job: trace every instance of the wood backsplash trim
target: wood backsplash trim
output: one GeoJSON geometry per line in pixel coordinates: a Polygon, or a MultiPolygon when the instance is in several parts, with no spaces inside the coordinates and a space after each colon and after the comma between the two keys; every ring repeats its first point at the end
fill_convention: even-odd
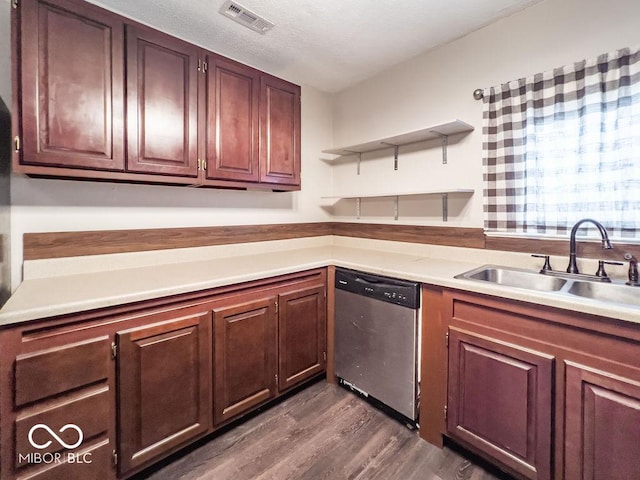
{"type": "Polygon", "coordinates": [[[117,253],[255,242],[327,235],[335,235],[416,243],[484,248],[484,237],[482,229],[349,223],[318,222],[310,223],[205,227],[101,231],[37,233],[28,233],[24,235],[24,260],[117,253]]]}
{"type": "MultiPolygon", "coordinates": [[[[569,240],[563,240],[534,239],[518,238],[495,237],[488,236],[486,239],[486,249],[538,254],[566,256],[568,260],[569,250],[569,240]]],[[[640,254],[640,245],[636,244],[629,244],[613,242],[613,249],[609,250],[602,249],[600,241],[584,241],[578,240],[577,245],[577,253],[578,257],[585,258],[600,259],[618,261],[623,261],[623,257],[625,253],[630,252],[636,255],[640,254]]],[[[554,269],[564,269],[567,265],[553,265],[554,269]]]]}
{"type": "MultiPolygon", "coordinates": [[[[28,260],[167,249],[255,242],[329,235],[428,244],[554,255],[568,256],[569,244],[568,240],[555,240],[491,237],[485,237],[482,228],[445,227],[331,222],[279,224],[132,230],[37,233],[24,234],[24,259],[28,260]]],[[[578,243],[578,256],[582,257],[615,260],[622,260],[624,253],[631,252],[639,257],[640,245],[614,243],[614,250],[603,250],[598,242],[582,242],[578,243]]]]}
{"type": "Polygon", "coordinates": [[[72,232],[34,233],[24,233],[24,260],[29,260],[130,252],[232,244],[320,236],[332,234],[332,223],[304,223],[203,227],[152,229],[72,232]]]}
{"type": "Polygon", "coordinates": [[[421,226],[353,223],[333,223],[333,235],[363,238],[396,241],[403,242],[427,244],[477,248],[485,248],[485,236],[482,228],[445,227],[435,226],[421,226]]]}

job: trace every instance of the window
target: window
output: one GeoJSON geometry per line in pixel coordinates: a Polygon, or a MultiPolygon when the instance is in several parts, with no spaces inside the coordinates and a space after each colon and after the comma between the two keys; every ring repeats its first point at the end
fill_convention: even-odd
{"type": "Polygon", "coordinates": [[[605,225],[613,238],[640,239],[640,49],[625,49],[488,89],[484,96],[483,126],[485,225],[487,233],[566,235],[576,221],[587,217],[596,219],[605,225]]]}

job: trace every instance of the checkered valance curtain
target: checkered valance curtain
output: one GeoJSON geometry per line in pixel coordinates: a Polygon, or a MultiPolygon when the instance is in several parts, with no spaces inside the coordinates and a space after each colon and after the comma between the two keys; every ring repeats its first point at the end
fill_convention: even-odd
{"type": "Polygon", "coordinates": [[[484,90],[483,127],[483,155],[485,228],[488,234],[494,232],[555,235],[565,235],[577,220],[588,217],[601,221],[614,237],[640,238],[640,49],[624,49],[484,90]]]}

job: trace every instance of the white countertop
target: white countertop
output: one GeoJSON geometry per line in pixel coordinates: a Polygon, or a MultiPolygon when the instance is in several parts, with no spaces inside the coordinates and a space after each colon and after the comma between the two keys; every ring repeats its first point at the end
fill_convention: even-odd
{"type": "Polygon", "coordinates": [[[523,266],[522,262],[531,262],[526,254],[495,253],[452,247],[422,246],[389,242],[320,237],[315,240],[280,241],[238,246],[210,247],[183,252],[109,255],[102,258],[41,261],[36,265],[25,265],[25,279],[0,311],[0,327],[26,321],[63,315],[207,289],[281,275],[329,265],[334,265],[426,283],[624,320],[640,324],[640,309],[604,303],[578,297],[507,287],[475,281],[455,279],[456,275],[488,263],[499,263],[511,266],[523,266]],[[450,258],[465,258],[461,262],[450,258]]]}

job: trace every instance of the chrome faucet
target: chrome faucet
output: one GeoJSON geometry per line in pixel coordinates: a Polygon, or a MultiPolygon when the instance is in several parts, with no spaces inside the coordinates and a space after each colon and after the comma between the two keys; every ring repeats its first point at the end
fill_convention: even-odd
{"type": "Polygon", "coordinates": [[[576,222],[571,231],[570,238],[570,245],[569,264],[567,268],[567,273],[572,273],[577,274],[579,271],[576,261],[576,235],[580,225],[586,222],[591,222],[597,227],[601,235],[603,249],[612,249],[613,247],[609,239],[608,235],[604,226],[597,221],[589,218],[585,218],[576,222]]]}

